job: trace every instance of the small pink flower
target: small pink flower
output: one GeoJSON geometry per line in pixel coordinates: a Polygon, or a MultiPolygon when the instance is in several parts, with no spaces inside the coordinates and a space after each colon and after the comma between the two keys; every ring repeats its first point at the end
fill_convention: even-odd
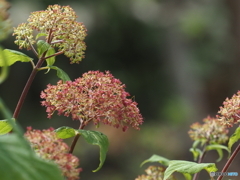
{"type": "Polygon", "coordinates": [[[117,128],[120,127],[125,131],[129,125],[136,129],[139,129],[139,125],[142,124],[143,120],[142,115],[141,115],[137,106],[137,103],[127,98],[130,94],[125,91],[125,85],[121,83],[119,79],[114,78],[113,75],[108,72],[104,73],[97,71],[90,71],[83,74],[82,78],[79,78],[74,81],[68,81],[64,84],[61,80],[55,85],[48,85],[46,89],[41,93],[41,98],[45,99],[41,104],[46,107],[46,111],[48,114],[49,119],[56,110],[60,116],[62,113],[65,117],[71,115],[72,119],[84,121],[86,124],[90,121],[93,121],[95,125],[99,125],[100,121],[105,124],[111,125],[117,128]]]}
{"type": "Polygon", "coordinates": [[[62,172],[63,176],[67,178],[67,180],[75,180],[79,179],[79,174],[82,170],[81,168],[77,168],[79,165],[79,159],[71,154],[68,153],[69,149],[68,145],[58,138],[53,128],[51,128],[44,130],[37,130],[33,129],[30,127],[28,127],[25,136],[30,143],[32,147],[35,151],[37,155],[44,159],[53,161],[57,164],[62,172]]]}

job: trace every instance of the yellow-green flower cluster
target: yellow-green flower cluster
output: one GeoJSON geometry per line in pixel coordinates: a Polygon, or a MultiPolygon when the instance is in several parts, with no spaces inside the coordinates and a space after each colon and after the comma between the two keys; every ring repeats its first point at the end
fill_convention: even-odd
{"type": "MultiPolygon", "coordinates": [[[[164,178],[164,173],[165,169],[163,167],[155,166],[150,166],[145,170],[146,174],[147,175],[142,175],[136,178],[135,180],[163,180],[164,178]]],[[[168,180],[176,180],[174,176],[172,175],[168,178],[166,179],[168,180]]]]}
{"type": "Polygon", "coordinates": [[[79,164],[79,159],[68,152],[69,148],[68,145],[58,138],[53,128],[51,128],[44,130],[37,130],[33,129],[30,127],[28,127],[25,136],[30,143],[32,147],[35,151],[37,155],[44,159],[53,161],[57,164],[62,172],[62,175],[68,180],[75,180],[79,179],[79,173],[83,170],[80,168],[78,168],[79,164]]]}
{"type": "Polygon", "coordinates": [[[21,48],[32,49],[30,44],[34,45],[36,38],[34,38],[34,31],[38,32],[38,36],[46,36],[46,42],[52,46],[58,48],[58,51],[63,52],[66,56],[70,58],[71,63],[77,63],[81,61],[84,56],[84,51],[86,50],[86,46],[84,40],[86,36],[86,30],[85,26],[81,23],[76,21],[77,16],[73,9],[69,6],[51,5],[44,11],[40,11],[32,12],[27,21],[27,23],[21,23],[16,29],[15,27],[13,35],[16,35],[16,39],[15,43],[21,48]]]}
{"type": "Polygon", "coordinates": [[[228,131],[227,127],[223,125],[215,118],[208,117],[204,119],[203,120],[204,124],[201,124],[197,122],[193,124],[189,127],[192,129],[188,132],[191,139],[195,141],[198,140],[200,140],[204,142],[213,143],[223,144],[224,143],[228,140],[228,136],[227,135],[228,131]]]}

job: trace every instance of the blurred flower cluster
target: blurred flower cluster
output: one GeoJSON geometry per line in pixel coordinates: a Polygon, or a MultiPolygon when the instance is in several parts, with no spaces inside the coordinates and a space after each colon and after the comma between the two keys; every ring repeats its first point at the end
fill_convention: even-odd
{"type": "Polygon", "coordinates": [[[4,0],[0,0],[0,40],[4,40],[10,32],[12,27],[11,26],[10,20],[7,18],[9,18],[9,14],[7,10],[10,8],[10,4],[6,1],[4,0]]]}
{"type": "Polygon", "coordinates": [[[61,80],[55,85],[48,85],[46,89],[41,93],[41,98],[45,99],[41,104],[46,107],[46,111],[48,114],[49,119],[56,110],[60,116],[62,113],[65,117],[71,115],[73,119],[82,121],[86,124],[90,121],[94,121],[94,124],[98,126],[100,122],[106,124],[111,125],[117,128],[121,127],[125,131],[129,125],[136,129],[139,129],[139,125],[142,124],[143,120],[142,116],[140,113],[136,102],[132,101],[132,99],[127,98],[130,94],[125,91],[125,85],[121,83],[119,79],[114,78],[108,71],[105,73],[97,71],[90,71],[83,74],[83,76],[79,78],[74,81],[68,81],[64,84],[61,80]]]}
{"type": "Polygon", "coordinates": [[[37,38],[42,36],[46,36],[46,42],[50,44],[53,47],[57,47],[59,51],[63,53],[70,58],[71,63],[77,63],[84,58],[84,53],[86,46],[84,40],[86,36],[86,30],[85,26],[81,23],[76,21],[77,16],[73,9],[69,6],[51,5],[44,11],[38,11],[32,12],[27,21],[27,23],[21,23],[16,29],[15,27],[13,35],[16,35],[16,39],[15,43],[19,46],[20,49],[25,48],[29,50],[32,49],[32,46],[37,38]],[[34,31],[40,32],[34,38],[34,31]]]}
{"type": "Polygon", "coordinates": [[[44,159],[53,161],[54,162],[58,165],[62,172],[63,176],[69,180],[75,180],[79,179],[79,174],[82,170],[81,168],[77,168],[79,165],[79,159],[71,154],[68,153],[69,148],[68,145],[58,138],[53,128],[51,128],[44,130],[37,130],[33,129],[30,127],[28,127],[25,136],[30,143],[32,147],[35,151],[37,155],[44,159]]]}
{"type": "Polygon", "coordinates": [[[228,139],[227,132],[228,134],[228,130],[227,127],[222,125],[221,122],[219,122],[217,118],[214,118],[208,117],[204,119],[203,120],[204,124],[201,124],[197,122],[195,123],[190,126],[191,130],[188,132],[191,139],[195,141],[198,140],[205,142],[212,143],[216,143],[221,144],[225,143],[228,139]]]}
{"type": "MultiPolygon", "coordinates": [[[[165,169],[163,167],[155,166],[149,166],[145,171],[147,175],[142,175],[135,179],[136,180],[163,180],[164,178],[164,173],[165,169]]],[[[171,175],[168,179],[167,177],[167,180],[177,180],[174,178],[175,177],[171,175]]]]}
{"type": "Polygon", "coordinates": [[[226,99],[223,103],[223,105],[218,112],[220,115],[216,116],[223,125],[227,125],[228,127],[232,127],[233,125],[238,123],[239,121],[240,123],[240,91],[238,91],[236,95],[235,93],[231,99],[227,98],[226,99]]]}

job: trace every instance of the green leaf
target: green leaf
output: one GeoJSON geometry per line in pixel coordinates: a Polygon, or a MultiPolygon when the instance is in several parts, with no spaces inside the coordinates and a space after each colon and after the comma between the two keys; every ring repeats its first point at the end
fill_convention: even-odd
{"type": "Polygon", "coordinates": [[[49,66],[49,68],[54,69],[57,71],[57,76],[62,80],[64,81],[62,82],[71,81],[70,77],[66,74],[68,73],[66,73],[61,69],[56,66],[49,66]]]}
{"type": "Polygon", "coordinates": [[[194,160],[195,161],[196,161],[198,157],[202,154],[202,151],[200,149],[196,148],[190,148],[190,152],[192,152],[194,160]]]}
{"type": "Polygon", "coordinates": [[[182,173],[186,175],[187,174],[193,174],[197,173],[202,170],[205,169],[208,173],[212,172],[216,172],[217,170],[217,169],[214,163],[198,163],[187,161],[177,160],[173,160],[169,162],[169,166],[167,168],[164,173],[164,180],[168,180],[166,179],[171,176],[175,171],[178,172],[182,173]]]}
{"type": "Polygon", "coordinates": [[[192,180],[192,175],[187,173],[182,173],[184,176],[186,180],[192,180]]]}
{"type": "Polygon", "coordinates": [[[107,136],[101,133],[96,131],[84,130],[78,129],[80,130],[76,130],[70,127],[63,126],[55,130],[55,133],[56,131],[58,137],[64,139],[72,137],[78,134],[82,135],[83,138],[90,144],[99,146],[100,150],[100,162],[99,167],[95,170],[92,171],[95,172],[99,170],[100,170],[106,158],[106,152],[107,154],[109,144],[107,136]]]}
{"type": "Polygon", "coordinates": [[[106,154],[108,150],[109,142],[107,136],[101,133],[96,131],[84,130],[78,129],[80,130],[77,130],[84,138],[89,144],[95,145],[99,146],[100,150],[100,162],[99,167],[95,170],[92,171],[94,172],[100,170],[106,158],[106,154]]]}
{"type": "Polygon", "coordinates": [[[195,140],[192,146],[192,148],[196,148],[199,144],[200,142],[201,144],[201,140],[195,140]]]}
{"type": "MultiPolygon", "coordinates": [[[[0,135],[2,135],[8,133],[12,130],[12,126],[10,124],[8,120],[0,120],[0,135]]],[[[15,121],[15,119],[13,118],[11,119],[15,121]]]]}
{"type": "Polygon", "coordinates": [[[147,163],[152,162],[158,162],[165,166],[168,166],[168,164],[170,160],[164,157],[157,155],[153,154],[155,155],[153,155],[148,159],[142,162],[140,166],[140,167],[147,163]]]}
{"type": "Polygon", "coordinates": [[[229,154],[230,156],[230,152],[229,148],[223,145],[217,144],[214,144],[206,146],[206,151],[215,150],[218,152],[219,158],[217,160],[218,163],[223,157],[223,152],[222,151],[223,149],[227,151],[229,154]]]}
{"type": "Polygon", "coordinates": [[[232,145],[240,139],[240,127],[239,127],[235,130],[234,134],[230,137],[228,144],[228,148],[231,150],[232,145]]]}
{"type": "Polygon", "coordinates": [[[26,145],[24,138],[14,133],[4,136],[0,136],[0,155],[1,153],[0,160],[0,173],[1,179],[6,180],[44,180],[63,180],[61,173],[57,165],[50,162],[42,159],[36,155],[29,145],[26,145]]]}
{"type": "Polygon", "coordinates": [[[43,40],[38,40],[37,45],[38,57],[40,58],[44,52],[45,52],[50,48],[50,44],[43,40]]]}
{"type": "Polygon", "coordinates": [[[0,61],[2,61],[2,68],[0,72],[1,72],[0,75],[0,84],[4,82],[6,79],[9,73],[8,66],[7,68],[6,61],[7,61],[6,58],[7,58],[4,54],[2,47],[0,47],[0,61]]]}
{"type": "Polygon", "coordinates": [[[10,66],[16,62],[20,61],[21,62],[29,62],[33,59],[31,58],[25,54],[18,51],[8,49],[4,49],[3,51],[5,59],[4,60],[2,55],[0,58],[0,67],[6,66],[10,66]]]}
{"type": "MultiPolygon", "coordinates": [[[[55,57],[57,56],[53,56],[51,57],[46,59],[47,63],[48,66],[52,66],[55,62],[55,57]]],[[[55,49],[53,47],[49,47],[48,51],[47,52],[45,57],[51,56],[51,55],[55,54],[55,49]]]]}
{"type": "Polygon", "coordinates": [[[47,36],[47,34],[45,33],[39,33],[36,35],[36,39],[38,39],[38,38],[43,36],[47,36]]]}
{"type": "Polygon", "coordinates": [[[55,130],[56,134],[57,134],[58,138],[65,139],[73,137],[76,135],[76,130],[72,128],[64,126],[62,127],[61,127],[55,130]]]}

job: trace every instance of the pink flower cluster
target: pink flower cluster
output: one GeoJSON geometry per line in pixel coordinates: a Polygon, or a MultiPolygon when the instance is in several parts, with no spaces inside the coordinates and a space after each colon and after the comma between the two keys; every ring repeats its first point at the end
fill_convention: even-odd
{"type": "Polygon", "coordinates": [[[55,162],[59,167],[62,172],[63,176],[68,180],[75,180],[79,179],[79,174],[82,170],[81,168],[77,168],[79,165],[79,159],[71,154],[68,153],[69,148],[68,145],[58,138],[53,128],[50,128],[46,130],[35,130],[30,127],[28,127],[27,131],[25,134],[25,136],[30,143],[32,147],[35,151],[41,158],[55,162]]]}
{"type": "Polygon", "coordinates": [[[105,73],[97,71],[90,71],[83,74],[83,76],[79,78],[74,81],[68,81],[64,84],[61,80],[55,85],[48,85],[46,89],[41,93],[41,98],[45,99],[41,104],[46,107],[46,111],[48,114],[48,118],[52,118],[51,117],[55,111],[58,111],[58,115],[62,115],[67,116],[71,115],[73,119],[83,121],[86,125],[89,121],[93,121],[95,125],[99,125],[100,121],[105,124],[111,125],[117,128],[120,127],[125,131],[129,125],[136,129],[139,129],[139,125],[142,124],[143,120],[142,116],[140,113],[136,102],[132,101],[132,99],[127,98],[130,94],[125,91],[125,85],[121,83],[119,79],[114,78],[112,74],[107,71],[105,73]]]}
{"type": "Polygon", "coordinates": [[[240,91],[238,91],[236,95],[235,93],[231,99],[227,98],[226,99],[223,103],[223,105],[218,112],[221,115],[217,115],[217,117],[221,123],[228,126],[228,127],[232,127],[233,125],[238,123],[239,121],[240,123],[240,91]]]}

